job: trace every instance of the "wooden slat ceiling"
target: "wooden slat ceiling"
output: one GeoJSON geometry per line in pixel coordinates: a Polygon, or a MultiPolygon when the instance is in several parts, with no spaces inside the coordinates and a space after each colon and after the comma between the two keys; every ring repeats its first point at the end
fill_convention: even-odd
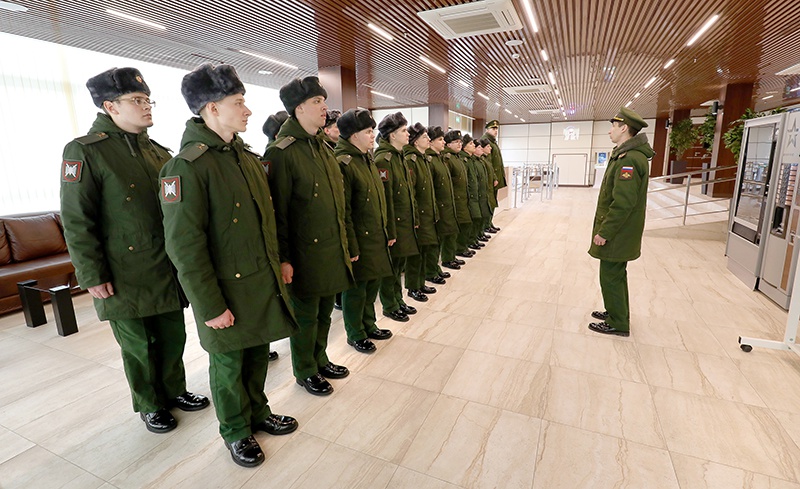
{"type": "Polygon", "coordinates": [[[536,34],[525,16],[522,0],[513,0],[524,26],[522,30],[445,41],[415,14],[419,11],[465,3],[459,0],[399,0],[385,1],[343,0],[136,0],[12,0],[30,10],[23,12],[0,11],[0,31],[185,69],[209,60],[234,64],[244,81],[276,89],[294,77],[315,74],[319,67],[340,66],[355,70],[359,106],[384,108],[445,103],[451,109],[476,118],[498,118],[504,123],[562,120],[561,113],[532,115],[529,111],[557,108],[556,95],[508,95],[502,87],[548,83],[548,72],[553,72],[570,120],[607,120],[626,102],[645,117],[668,116],[673,109],[696,109],[705,101],[717,98],[728,83],[755,83],[754,104],[758,111],[792,103],[783,99],[789,87],[800,86],[800,75],[776,76],[778,72],[800,62],[800,0],[778,0],[530,0],[540,30],[536,34]],[[107,7],[167,26],[160,31],[109,15],[107,7]],[[689,38],[714,14],[721,17],[692,47],[685,46],[689,38]],[[250,51],[297,66],[291,69],[238,52],[250,51]],[[387,41],[366,28],[369,21],[392,33],[394,41],[387,41]],[[419,62],[422,53],[448,70],[444,75],[419,62]],[[508,47],[506,40],[523,39],[522,46],[508,47]],[[371,94],[372,90],[394,96],[393,101],[371,94]],[[677,62],[666,70],[662,66],[673,57],[677,62]],[[656,81],[646,89],[644,84],[655,75],[656,81]],[[547,62],[540,53],[543,49],[550,55],[547,62]],[[485,101],[477,92],[490,96],[485,101]]]}

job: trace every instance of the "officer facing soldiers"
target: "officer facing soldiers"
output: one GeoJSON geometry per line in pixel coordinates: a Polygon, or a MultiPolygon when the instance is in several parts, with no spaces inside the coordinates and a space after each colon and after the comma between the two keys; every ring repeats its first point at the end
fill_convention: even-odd
{"type": "Polygon", "coordinates": [[[453,185],[457,221],[459,226],[459,233],[457,237],[456,256],[467,257],[474,257],[474,252],[468,248],[470,241],[469,237],[472,230],[472,219],[469,206],[468,179],[467,169],[461,154],[463,145],[461,132],[457,130],[452,130],[444,135],[443,141],[447,145],[443,151],[443,159],[450,169],[453,185]]]}
{"type": "MultiPolygon", "coordinates": [[[[405,271],[408,258],[419,254],[415,230],[418,225],[415,196],[409,169],[403,160],[402,150],[404,146],[415,141],[424,131],[409,131],[405,117],[399,112],[384,117],[379,126],[383,132],[379,134],[379,141],[374,160],[384,185],[385,197],[387,209],[387,238],[396,242],[390,249],[393,275],[384,278],[380,286],[380,297],[384,315],[396,321],[405,322],[409,320],[408,315],[418,312],[415,308],[406,304],[403,299],[401,280],[401,274],[405,271]],[[414,139],[410,139],[413,133],[414,139]]],[[[414,127],[421,126],[418,122],[414,127]]]]}
{"type": "Polygon", "coordinates": [[[301,330],[290,338],[294,374],[297,382],[313,395],[330,395],[334,390],[326,378],[337,379],[349,376],[349,370],[330,361],[326,352],[335,294],[351,288],[354,284],[345,225],[345,203],[342,175],[334,156],[326,144],[321,129],[327,120],[326,92],[315,76],[295,79],[282,87],[279,95],[290,117],[281,127],[275,144],[270,146],[264,158],[271,165],[269,182],[274,197],[282,275],[285,283],[289,283],[295,314],[301,330]]]}
{"type": "MultiPolygon", "coordinates": [[[[497,142],[499,127],[499,121],[493,120],[488,122],[485,126],[486,130],[483,138],[488,139],[491,147],[490,155],[492,160],[492,165],[494,172],[495,183],[494,184],[494,193],[495,201],[497,201],[498,190],[507,187],[506,183],[504,165],[501,153],[497,142]]],[[[489,229],[495,232],[501,230],[491,222],[489,229]]]]}
{"type": "Polygon", "coordinates": [[[235,463],[249,468],[264,462],[264,455],[253,435],[257,430],[280,436],[293,432],[299,426],[293,417],[272,414],[264,391],[270,343],[298,331],[281,277],[274,214],[266,175],[255,153],[250,152],[237,133],[244,132],[251,112],[244,104],[245,89],[232,66],[204,64],[182,78],[181,92],[191,111],[200,115],[187,121],[181,144],[182,151],[167,163],[161,171],[161,205],[164,215],[167,251],[174,263],[193,309],[201,345],[209,354],[209,377],[220,433],[235,463]]]}
{"type": "Polygon", "coordinates": [[[408,296],[417,301],[424,302],[428,300],[427,294],[436,293],[436,288],[425,285],[426,277],[435,275],[436,265],[439,253],[439,246],[436,225],[438,211],[436,205],[432,174],[424,153],[430,146],[429,139],[416,134],[416,127],[410,133],[409,140],[414,142],[403,147],[404,161],[411,173],[411,183],[414,187],[418,226],[416,230],[417,242],[420,251],[419,255],[409,257],[406,266],[406,286],[409,290],[408,296]]]}
{"type": "Polygon", "coordinates": [[[108,320],[121,349],[123,365],[131,393],[134,411],[139,413],[149,431],[162,434],[175,428],[178,424],[167,408],[174,407],[187,411],[201,410],[210,404],[207,398],[186,391],[183,355],[186,337],[183,308],[186,302],[164,247],[164,232],[158,198],[158,172],[170,156],[167,149],[149,139],[147,129],[153,125],[151,110],[155,103],[148,98],[151,92],[138,70],[131,68],[113,68],[89,79],[86,85],[96,106],[101,109],[88,135],[76,139],[65,146],[61,171],[61,218],[70,255],[79,284],[91,294],[99,320],[108,320]]]}
{"type": "Polygon", "coordinates": [[[593,238],[588,254],[600,260],[599,278],[606,311],[592,311],[591,316],[602,321],[589,323],[589,329],[599,333],[623,336],[629,336],[630,326],[629,301],[627,278],[627,262],[638,258],[641,253],[641,244],[645,221],[649,169],[648,161],[655,153],[649,144],[646,135],[638,133],[648,125],[636,112],[622,107],[618,114],[610,120],[612,125],[609,134],[611,141],[615,144],[600,189],[592,232],[593,238]]]}
{"type": "MultiPolygon", "coordinates": [[[[456,241],[459,230],[456,215],[452,180],[449,169],[442,160],[440,155],[444,148],[443,138],[437,137],[426,152],[426,156],[429,160],[433,177],[433,182],[439,218],[436,226],[440,244],[439,257],[443,267],[454,269],[460,269],[460,265],[455,262],[456,241]]],[[[432,281],[436,283],[444,283],[444,279],[449,278],[451,273],[442,271],[437,262],[437,273],[442,282],[432,281]]]]}
{"type": "Polygon", "coordinates": [[[373,148],[375,122],[368,111],[363,109],[350,109],[337,120],[340,134],[335,153],[344,177],[345,205],[346,210],[345,217],[350,255],[353,260],[353,271],[357,286],[343,292],[342,297],[343,314],[348,343],[361,353],[372,353],[377,349],[370,339],[383,340],[390,338],[393,334],[390,330],[377,328],[374,304],[383,278],[392,275],[391,261],[388,247],[394,245],[395,239],[389,240],[386,231],[386,201],[381,178],[369,152],[373,148]]]}

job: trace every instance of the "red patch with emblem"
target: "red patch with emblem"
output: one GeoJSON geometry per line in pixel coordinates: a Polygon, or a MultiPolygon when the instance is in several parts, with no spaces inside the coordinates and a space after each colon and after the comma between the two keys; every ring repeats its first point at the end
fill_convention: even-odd
{"type": "Polygon", "coordinates": [[[166,203],[172,203],[181,201],[181,187],[180,176],[174,177],[166,177],[161,179],[161,194],[162,200],[166,203]]]}
{"type": "Polygon", "coordinates": [[[390,173],[388,169],[386,168],[378,168],[378,170],[381,180],[384,182],[388,181],[390,177],[390,173]]]}
{"type": "Polygon", "coordinates": [[[63,160],[62,165],[62,181],[72,183],[79,182],[81,178],[82,174],[82,170],[83,162],[81,161],[67,160],[63,160]]]}
{"type": "Polygon", "coordinates": [[[267,176],[269,176],[270,172],[271,161],[262,161],[262,166],[263,164],[267,176]]]}
{"type": "Polygon", "coordinates": [[[620,179],[627,180],[629,180],[633,178],[633,174],[634,168],[631,166],[624,166],[621,168],[620,175],[620,179]]]}

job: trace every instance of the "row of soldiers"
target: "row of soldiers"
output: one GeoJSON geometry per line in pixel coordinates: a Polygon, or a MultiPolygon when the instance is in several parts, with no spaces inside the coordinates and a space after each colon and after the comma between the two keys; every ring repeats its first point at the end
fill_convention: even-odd
{"type": "Polygon", "coordinates": [[[380,291],[385,316],[405,322],[416,310],[404,303],[400,280],[403,273],[410,298],[424,302],[436,290],[424,281],[442,284],[449,275],[441,267],[456,269],[496,231],[491,220],[497,189],[504,186],[502,163],[496,146],[497,122],[488,123],[486,141],[475,141],[457,132],[408,124],[401,114],[392,114],[376,124],[367,110],[351,109],[334,121],[338,135],[333,132],[324,89],[316,76],[293,80],[279,90],[285,117],[271,116],[265,125],[272,139],[262,158],[241,140],[251,114],[244,101],[245,88],[232,66],[204,64],[182,78],[181,93],[195,117],[188,120],[177,156],[148,137],[147,129],[153,125],[151,91],[136,68],[113,68],[90,79],[86,84],[99,113],[88,135],[77,138],[66,145],[61,170],[61,210],[65,236],[80,285],[91,293],[100,320],[108,320],[120,348],[133,402],[148,430],[159,434],[178,426],[169,408],[196,411],[211,405],[207,397],[187,391],[182,358],[186,336],[182,309],[191,303],[201,345],[208,352],[210,388],[222,438],[235,463],[249,468],[263,462],[264,454],[253,433],[287,434],[297,430],[297,419],[272,413],[264,390],[272,341],[289,337],[295,379],[312,395],[330,395],[334,389],[328,380],[347,377],[350,370],[329,360],[326,351],[335,297],[340,292],[349,345],[364,353],[376,351],[371,339],[389,339],[391,331],[377,328],[373,302],[380,291]],[[379,143],[373,152],[376,125],[379,143]]]}

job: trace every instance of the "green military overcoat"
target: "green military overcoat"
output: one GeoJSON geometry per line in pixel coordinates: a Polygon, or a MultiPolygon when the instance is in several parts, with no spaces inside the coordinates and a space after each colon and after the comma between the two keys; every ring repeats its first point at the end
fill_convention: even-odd
{"type": "Polygon", "coordinates": [[[486,169],[487,175],[487,180],[486,184],[487,190],[487,195],[489,202],[490,207],[492,210],[498,207],[497,201],[494,192],[494,181],[496,178],[494,174],[494,170],[492,166],[491,155],[483,154],[480,159],[484,165],[486,169]]]}
{"type": "Polygon", "coordinates": [[[423,154],[412,145],[403,146],[404,162],[410,170],[412,183],[415,190],[416,204],[419,226],[416,230],[417,241],[420,246],[438,245],[438,237],[436,229],[436,223],[438,219],[438,210],[436,206],[435,195],[432,176],[428,162],[423,154]]]}
{"type": "Polygon", "coordinates": [[[167,252],[178,270],[178,275],[192,306],[202,347],[210,353],[223,353],[265,344],[291,335],[298,330],[285,286],[282,281],[273,207],[266,176],[256,154],[249,151],[237,134],[230,143],[226,143],[199,118],[188,120],[181,144],[182,150],[162,168],[160,195],[164,218],[167,252]],[[221,315],[229,308],[235,319],[234,327],[213,330],[204,323],[221,315]]]}
{"type": "Polygon", "coordinates": [[[440,237],[459,233],[458,224],[456,218],[456,212],[454,200],[452,180],[449,170],[442,160],[439,154],[430,149],[426,151],[426,156],[429,158],[438,213],[437,231],[440,237]]]}
{"type": "Polygon", "coordinates": [[[448,168],[452,177],[452,181],[457,222],[460,224],[472,224],[469,207],[468,190],[468,179],[466,167],[464,163],[457,153],[446,147],[441,154],[442,160],[448,168]]]}
{"type": "Polygon", "coordinates": [[[340,138],[335,149],[336,158],[340,165],[344,180],[345,204],[346,209],[345,218],[350,256],[359,258],[352,265],[355,280],[360,282],[380,279],[393,274],[388,244],[386,208],[386,199],[380,175],[369,153],[363,153],[344,138],[340,138]]]}
{"type": "Polygon", "coordinates": [[[472,219],[477,219],[482,217],[479,198],[480,183],[478,175],[479,169],[477,165],[477,161],[465,151],[461,151],[458,156],[463,162],[466,169],[467,177],[468,205],[470,214],[472,219]]]}
{"type": "Polygon", "coordinates": [[[503,159],[495,137],[488,133],[484,133],[483,137],[489,140],[492,149],[490,155],[494,172],[494,178],[498,181],[498,185],[494,188],[499,189],[507,186],[505,175],[503,159]]]}
{"type": "Polygon", "coordinates": [[[309,134],[294,117],[290,117],[282,126],[277,135],[275,144],[269,146],[264,157],[270,167],[269,182],[273,194],[281,262],[292,264],[294,274],[290,292],[300,298],[329,296],[351,288],[354,284],[347,240],[347,232],[345,222],[345,200],[342,174],[332,152],[324,141],[324,133],[320,130],[314,135],[309,134]]]}
{"type": "Polygon", "coordinates": [[[390,249],[391,257],[396,258],[402,258],[419,254],[415,229],[418,225],[415,194],[409,170],[403,159],[402,152],[396,149],[386,140],[381,140],[374,154],[374,161],[384,185],[387,209],[387,229],[388,239],[396,239],[395,243],[390,249]]]}
{"type": "Polygon", "coordinates": [[[613,149],[600,189],[591,237],[599,235],[607,240],[605,246],[597,246],[592,242],[588,253],[593,257],[610,262],[622,262],[634,260],[641,255],[641,244],[645,221],[649,169],[648,160],[656,154],[649,145],[645,134],[639,134],[613,149]]]}
{"type": "Polygon", "coordinates": [[[472,157],[478,178],[478,196],[481,213],[481,217],[485,219],[492,216],[492,210],[487,193],[489,176],[486,170],[486,167],[483,162],[483,156],[479,157],[473,155],[472,157]]]}
{"type": "Polygon", "coordinates": [[[106,299],[93,299],[99,320],[114,320],[146,317],[180,309],[186,303],[164,247],[164,232],[159,204],[159,170],[171,156],[166,149],[149,139],[146,130],[138,135],[125,132],[118,128],[107,114],[98,114],[89,134],[71,141],[64,149],[61,171],[61,216],[65,237],[79,284],[84,289],[110,282],[116,294],[106,299]]]}

